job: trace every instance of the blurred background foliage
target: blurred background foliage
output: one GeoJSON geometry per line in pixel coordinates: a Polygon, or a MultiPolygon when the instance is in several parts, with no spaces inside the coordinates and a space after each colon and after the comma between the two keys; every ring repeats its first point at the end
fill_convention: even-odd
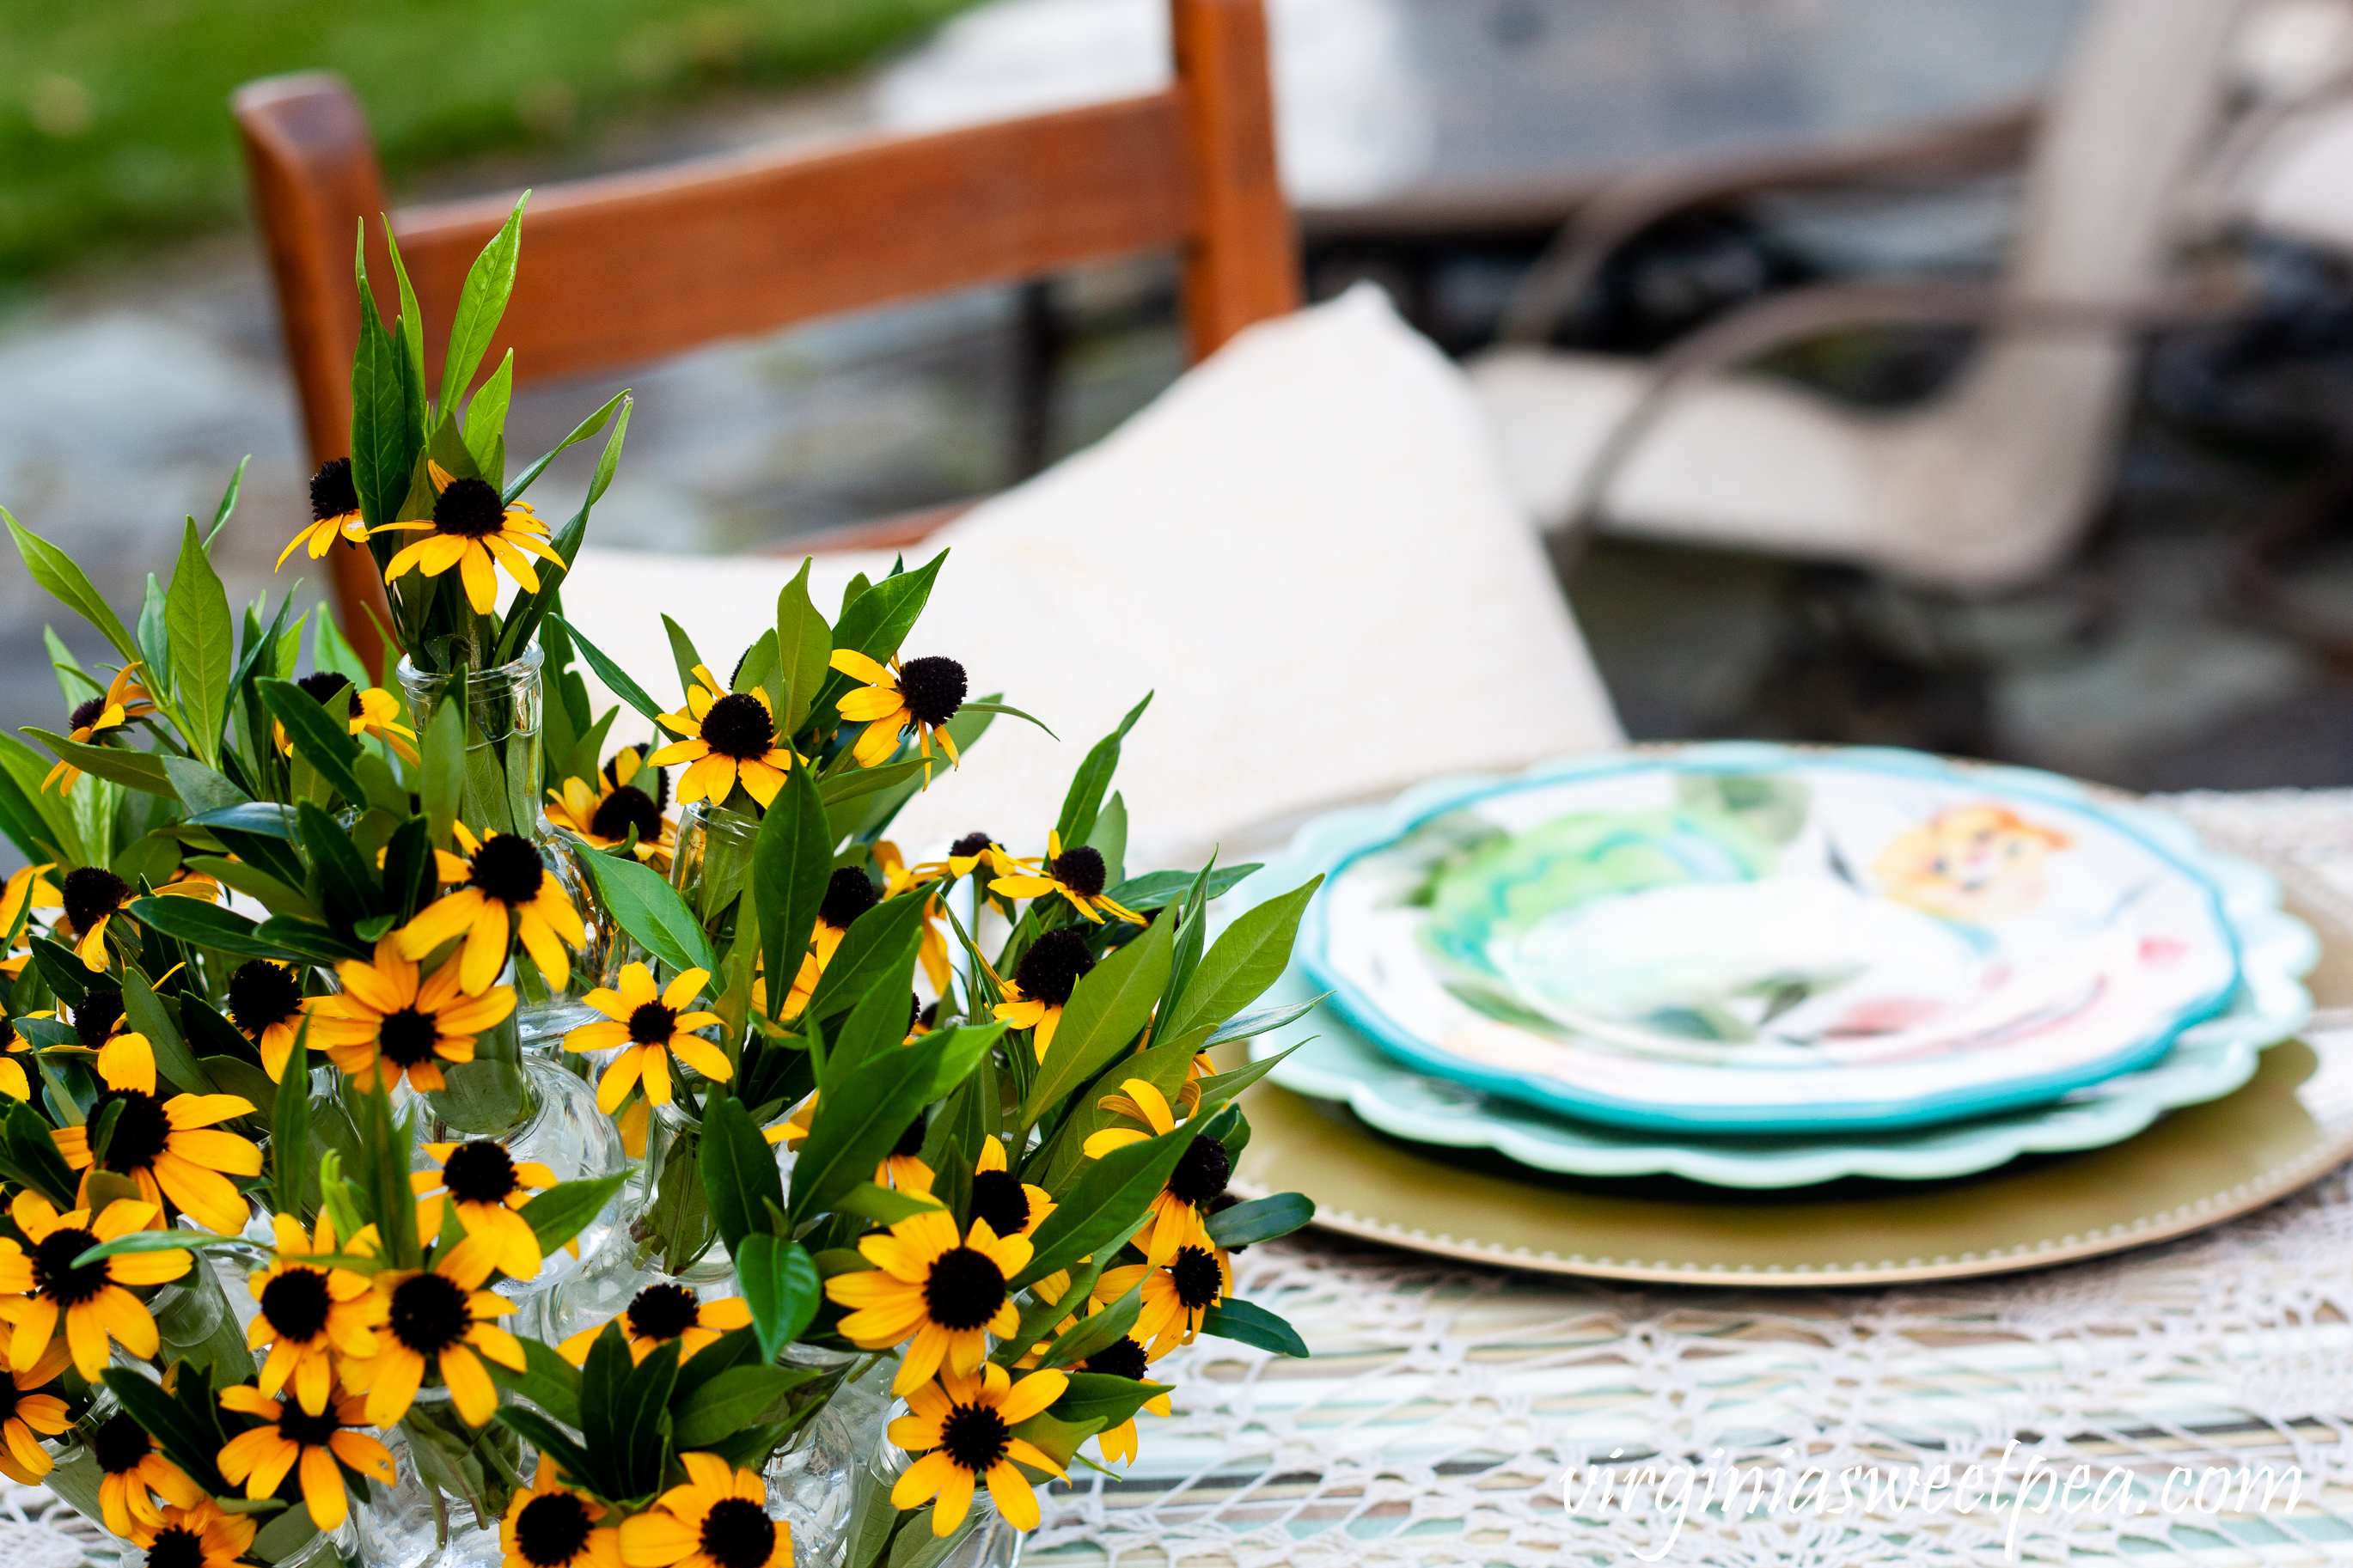
{"type": "Polygon", "coordinates": [[[242,212],[244,182],[227,101],[237,83],[278,71],[328,68],[348,77],[373,119],[389,178],[396,185],[434,165],[505,148],[571,143],[636,110],[686,104],[718,90],[791,85],[852,68],[971,3],[967,0],[0,0],[0,291],[55,270],[221,226],[242,212]]]}

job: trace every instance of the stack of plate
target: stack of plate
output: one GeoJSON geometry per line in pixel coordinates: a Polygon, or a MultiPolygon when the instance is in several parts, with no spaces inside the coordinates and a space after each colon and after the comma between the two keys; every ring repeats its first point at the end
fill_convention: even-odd
{"type": "Polygon", "coordinates": [[[2093,1150],[2135,1137],[2170,1110],[2230,1096],[2255,1076],[2263,1048],[2297,1034],[2312,1010],[2304,984],[2319,947],[2261,868],[2209,851],[2179,819],[2048,774],[1883,750],[1804,751],[1744,742],[1572,759],[1514,776],[1432,782],[1382,807],[1321,817],[1235,896],[1243,904],[1325,875],[1274,1002],[1329,995],[1309,1016],[1253,1043],[1260,1060],[1297,1046],[1269,1075],[1293,1094],[1345,1106],[1362,1123],[1406,1144],[1489,1151],[1533,1172],[1587,1177],[1674,1176],[1729,1189],[1793,1189],[1853,1176],[1917,1182],[1987,1173],[2028,1154],[2093,1150]]]}

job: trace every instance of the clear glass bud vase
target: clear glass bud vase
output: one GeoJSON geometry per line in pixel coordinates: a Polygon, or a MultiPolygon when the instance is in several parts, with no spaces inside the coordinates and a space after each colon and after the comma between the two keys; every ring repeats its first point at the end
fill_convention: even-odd
{"type": "Polygon", "coordinates": [[[735,906],[747,880],[759,820],[700,800],[685,806],[678,826],[671,871],[671,883],[687,901],[716,945],[732,931],[736,913],[735,906]]]}
{"type": "Polygon", "coordinates": [[[616,963],[614,928],[582,858],[587,851],[554,828],[544,815],[542,749],[543,651],[535,641],[513,662],[485,670],[427,672],[404,658],[397,672],[421,738],[444,707],[462,702],[466,738],[466,769],[459,817],[478,837],[499,832],[533,839],[544,867],[582,917],[586,937],[585,948],[573,955],[569,984],[553,988],[528,958],[512,966],[508,977],[519,994],[514,1036],[522,1049],[549,1055],[560,1050],[563,1033],[598,1016],[579,999],[610,980],[616,963]]]}

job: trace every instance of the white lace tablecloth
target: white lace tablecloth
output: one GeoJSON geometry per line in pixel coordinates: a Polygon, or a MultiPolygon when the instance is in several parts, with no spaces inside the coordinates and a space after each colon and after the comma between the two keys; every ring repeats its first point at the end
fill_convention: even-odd
{"type": "MultiPolygon", "coordinates": [[[[2290,1199],[2182,1242],[2080,1265],[1941,1288],[1806,1293],[1642,1288],[1523,1276],[1309,1236],[1249,1249],[1235,1259],[1242,1290],[1293,1319],[1315,1353],[1303,1363],[1206,1340],[1161,1365],[1177,1384],[1173,1419],[1146,1417],[1143,1460],[1117,1480],[1081,1471],[1054,1489],[1027,1559],[1034,1568],[1102,1563],[1234,1564],[1491,1563],[1533,1568],[1633,1562],[1853,1565],[2125,1560],[2137,1564],[2321,1563],[2353,1556],[2353,1190],[2343,1169],[2290,1199]],[[2022,1514],[2012,1542],[2007,1515],[1691,1516],[1672,1538],[1657,1518],[1573,1518],[1561,1500],[1563,1473],[1611,1455],[1820,1467],[1990,1464],[2009,1449],[2012,1464],[2124,1466],[2160,1484],[2174,1466],[2299,1466],[2306,1481],[2296,1507],[2256,1514],[2022,1514]]],[[[2179,796],[2169,801],[2213,841],[2275,867],[2304,910],[2353,933],[2353,791],[2179,796]]],[[[0,1495],[0,1568],[69,1568],[98,1531],[42,1524],[45,1493],[13,1488],[0,1495]]]]}

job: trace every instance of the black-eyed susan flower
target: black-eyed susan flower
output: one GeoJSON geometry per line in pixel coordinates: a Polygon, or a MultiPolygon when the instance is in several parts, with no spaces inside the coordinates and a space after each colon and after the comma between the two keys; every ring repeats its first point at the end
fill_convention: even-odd
{"type": "Polygon", "coordinates": [[[989,882],[990,890],[1010,899],[1039,898],[1059,894],[1090,921],[1100,924],[1105,913],[1138,926],[1146,923],[1145,918],[1103,895],[1109,869],[1102,853],[1091,846],[1076,846],[1066,851],[1061,847],[1058,831],[1050,832],[1048,854],[1041,863],[1010,862],[1010,870],[989,882]]]}
{"type": "MultiPolygon", "coordinates": [[[[919,961],[935,994],[945,995],[952,976],[939,895],[936,889],[926,899],[920,918],[919,961]]],[[[873,857],[885,879],[881,896],[890,899],[941,880],[941,869],[932,866],[907,866],[896,846],[886,839],[874,845],[873,857]]]]}
{"type": "Polygon", "coordinates": [[[955,840],[941,861],[921,863],[914,868],[920,873],[926,872],[951,879],[959,879],[984,866],[995,866],[998,860],[1005,861],[1008,871],[1013,868],[1010,858],[987,832],[975,831],[955,840]]]}
{"type": "Polygon", "coordinates": [[[513,1280],[529,1281],[536,1276],[544,1259],[535,1234],[520,1211],[536,1193],[558,1184],[554,1173],[543,1163],[513,1161],[503,1144],[490,1140],[425,1144],[421,1151],[440,1163],[440,1170],[413,1173],[410,1182],[417,1197],[417,1226],[420,1236],[433,1237],[440,1230],[444,1200],[453,1205],[461,1227],[468,1236],[497,1239],[496,1268],[513,1280]]]}
{"type": "Polygon", "coordinates": [[[25,1485],[37,1485],[55,1465],[52,1457],[40,1446],[40,1436],[62,1435],[73,1425],[65,1401],[53,1393],[40,1392],[54,1382],[70,1363],[66,1347],[53,1342],[29,1365],[8,1369],[0,1379],[0,1472],[25,1485]]]}
{"type": "Polygon", "coordinates": [[[1067,1373],[1051,1370],[1030,1372],[1017,1384],[1004,1369],[990,1363],[971,1373],[950,1372],[906,1394],[909,1414],[891,1422],[887,1434],[892,1444],[921,1457],[895,1481],[890,1500],[902,1511],[934,1502],[932,1529],[935,1537],[945,1537],[964,1522],[976,1488],[985,1483],[1002,1517],[1018,1531],[1034,1530],[1041,1517],[1032,1484],[1016,1467],[1024,1466],[1060,1478],[1064,1469],[1037,1447],[1013,1435],[1013,1428],[1055,1404],[1068,1386],[1067,1373]]]}
{"type": "MultiPolygon", "coordinates": [[[[119,1537],[129,1538],[137,1526],[161,1527],[165,1518],[155,1499],[179,1508],[191,1507],[205,1500],[206,1492],[159,1451],[151,1436],[128,1413],[117,1413],[88,1434],[87,1445],[101,1474],[100,1498],[102,1518],[108,1529],[119,1537]]],[[[61,1347],[51,1347],[59,1368],[68,1363],[61,1347]]]]}
{"type": "MultiPolygon", "coordinates": [[[[797,1018],[813,995],[818,984],[851,923],[879,903],[879,896],[871,878],[858,866],[839,867],[831,875],[812,931],[811,947],[804,956],[779,1016],[786,1022],[797,1018]]],[[[754,1005],[765,1008],[765,982],[755,982],[754,1005]]]]}
{"type": "Polygon", "coordinates": [[[997,1137],[984,1138],[971,1187],[971,1211],[976,1218],[987,1220],[994,1233],[1000,1237],[1029,1237],[1056,1205],[1042,1188],[1022,1183],[1008,1168],[1003,1146],[997,1137]]]}
{"type": "Polygon", "coordinates": [[[891,1151],[877,1166],[874,1180],[876,1184],[900,1191],[929,1194],[936,1173],[919,1156],[928,1130],[920,1113],[906,1127],[891,1151]]]}
{"type": "Polygon", "coordinates": [[[624,1521],[619,1528],[619,1553],[628,1568],[781,1568],[792,1561],[792,1542],[788,1525],[767,1515],[765,1484],[758,1471],[734,1468],[715,1455],[688,1452],[679,1457],[690,1479],[663,1492],[654,1508],[624,1521]]]}
{"type": "Polygon", "coordinates": [[[617,989],[597,988],[582,1000],[605,1017],[573,1029],[565,1036],[565,1049],[578,1054],[623,1047],[600,1078],[596,1098],[601,1111],[609,1115],[620,1106],[633,1086],[642,1081],[647,1100],[660,1105],[671,1100],[670,1056],[717,1082],[732,1078],[733,1067],[721,1048],[691,1032],[721,1023],[717,1013],[688,1010],[710,977],[706,970],[682,971],[665,990],[658,988],[646,964],[625,964],[617,979],[617,989]]]}
{"type": "Polygon", "coordinates": [[[624,1311],[608,1321],[567,1337],[558,1347],[561,1354],[575,1365],[584,1365],[596,1339],[611,1322],[621,1326],[633,1363],[641,1363],[646,1355],[663,1343],[679,1341],[681,1361],[690,1358],[728,1331],[748,1326],[753,1320],[748,1303],[740,1297],[702,1301],[694,1289],[671,1282],[659,1282],[639,1290],[624,1311]]]}
{"type": "MultiPolygon", "coordinates": [[[[107,735],[124,727],[130,721],[153,713],[153,700],[135,674],[142,667],[137,660],[119,670],[111,679],[105,693],[77,705],[69,714],[69,742],[92,745],[105,745],[107,735]]],[[[80,770],[61,759],[44,778],[43,790],[55,786],[62,794],[70,792],[80,776],[80,770]]]]}
{"type": "Polygon", "coordinates": [[[1019,1319],[1008,1285],[1029,1262],[1033,1247],[1026,1237],[998,1237],[984,1219],[975,1219],[968,1235],[959,1237],[952,1213],[934,1209],[913,1215],[859,1242],[859,1250],[876,1268],[836,1275],[825,1282],[829,1300],[853,1310],[840,1321],[840,1332],[863,1350],[886,1350],[910,1341],[892,1389],[900,1395],[927,1382],[944,1363],[963,1373],[975,1370],[986,1355],[987,1333],[1002,1338],[1015,1332],[1019,1319]]]}
{"type": "Polygon", "coordinates": [[[617,1527],[602,1523],[607,1513],[602,1503],[564,1486],[558,1468],[543,1455],[532,1487],[515,1492],[501,1522],[501,1568],[622,1568],[617,1527]]]}
{"type": "Polygon", "coordinates": [[[1233,1282],[1229,1259],[1202,1231],[1178,1248],[1166,1267],[1145,1264],[1105,1269],[1093,1289],[1094,1299],[1106,1304],[1117,1301],[1141,1280],[1141,1310],[1131,1332],[1147,1342],[1154,1359],[1196,1337],[1206,1311],[1232,1293],[1233,1282]]]}
{"type": "Polygon", "coordinates": [[[387,1089],[403,1077],[419,1091],[444,1089],[442,1064],[471,1062],[478,1036],[509,1016],[516,1005],[512,988],[501,986],[470,997],[460,991],[459,959],[451,957],[428,977],[420,978],[418,965],[400,953],[396,935],[390,933],[377,942],[372,962],[343,960],[336,968],[344,989],[339,995],[314,1000],[314,1010],[339,1020],[364,1026],[342,1039],[327,1041],[329,1059],[363,1089],[373,1089],[380,1078],[387,1089]]]}
{"type": "MultiPolygon", "coordinates": [[[[1179,1247],[1195,1238],[1208,1208],[1225,1191],[1231,1173],[1230,1159],[1221,1140],[1198,1133],[1180,1157],[1152,1206],[1153,1223],[1142,1245],[1148,1261],[1156,1266],[1167,1263],[1179,1247]]],[[[1176,1123],[1167,1100],[1152,1083],[1132,1078],[1123,1083],[1121,1092],[1101,1098],[1099,1107],[1144,1124],[1140,1127],[1108,1127],[1091,1134],[1082,1144],[1087,1157],[1098,1159],[1114,1150],[1174,1130],[1176,1123]]]]}
{"type": "Polygon", "coordinates": [[[224,1479],[243,1486],[249,1500],[271,1497],[290,1470],[297,1475],[300,1489],[312,1522],[322,1531],[339,1530],[349,1514],[349,1499],[343,1468],[389,1486],[396,1480],[392,1456],[380,1440],[356,1428],[366,1426],[364,1399],[354,1395],[316,1414],[271,1399],[249,1384],[222,1389],[217,1398],[225,1408],[259,1418],[262,1424],[234,1436],[219,1451],[216,1462],[224,1479]]]}
{"type": "Polygon", "coordinates": [[[403,957],[418,960],[461,934],[465,937],[458,972],[464,992],[478,996],[491,985],[504,966],[511,942],[518,939],[551,987],[562,991],[570,984],[570,958],[565,947],[582,948],[587,942],[584,923],[556,879],[548,872],[537,846],[525,836],[493,833],[479,843],[459,824],[459,842],[469,850],[466,883],[424,909],[395,935],[403,957]]]}
{"type": "Polygon", "coordinates": [[[386,1428],[406,1415],[428,1369],[438,1371],[460,1416],[470,1426],[481,1426],[496,1413],[497,1390],[478,1357],[484,1356],[518,1372],[526,1366],[521,1343],[494,1320],[520,1310],[512,1300],[480,1288],[494,1267],[499,1244],[492,1238],[469,1237],[439,1252],[429,1270],[379,1273],[375,1283],[384,1301],[385,1316],[374,1358],[346,1360],[342,1367],[345,1389],[365,1394],[367,1424],[386,1428]]]}
{"type": "Polygon", "coordinates": [[[121,878],[102,867],[81,867],[66,873],[61,887],[62,919],[68,934],[75,938],[74,950],[89,970],[99,973],[108,967],[105,935],[109,924],[134,891],[121,878]]]}
{"type": "Polygon", "coordinates": [[[54,862],[21,868],[0,884],[0,976],[14,981],[29,960],[28,930],[33,910],[62,907],[61,893],[47,874],[56,869],[54,862]],[[15,951],[21,946],[26,951],[20,955],[15,951]]]}
{"type": "MultiPolygon", "coordinates": [[[[333,1388],[336,1356],[367,1360],[378,1352],[376,1330],[385,1318],[385,1302],[364,1274],[327,1260],[339,1257],[333,1217],[322,1208],[308,1238],[296,1217],[283,1213],[272,1216],[274,1250],[269,1265],[250,1274],[248,1286],[259,1309],[248,1330],[248,1349],[269,1350],[257,1378],[260,1393],[273,1399],[290,1384],[299,1405],[313,1414],[324,1411],[333,1388]]],[[[344,1243],[343,1257],[369,1258],[375,1254],[375,1228],[370,1225],[344,1243]]]]}
{"type": "Polygon", "coordinates": [[[159,1097],[153,1051],[143,1035],[121,1034],[100,1049],[97,1064],[103,1087],[93,1100],[86,1125],[55,1130],[51,1135],[68,1167],[83,1172],[78,1201],[88,1203],[90,1174],[100,1169],[133,1178],[146,1200],[160,1205],[164,1200],[219,1235],[235,1235],[249,1218],[248,1203],[227,1177],[259,1175],[263,1168],[259,1147],[249,1139],[218,1130],[216,1123],[256,1111],[243,1097],[221,1094],[159,1097]],[[93,1158],[90,1128],[100,1124],[111,1112],[113,1120],[103,1157],[93,1158]]]}
{"type": "Polygon", "coordinates": [[[312,521],[298,531],[280,555],[273,569],[280,568],[297,549],[305,549],[312,561],[322,558],[339,537],[357,544],[364,542],[366,535],[349,458],[338,458],[322,464],[310,481],[309,491],[312,521]]]}
{"type": "Polygon", "coordinates": [[[646,746],[625,746],[607,761],[593,781],[568,777],[561,790],[549,789],[547,814],[552,822],[574,833],[596,847],[609,848],[629,841],[632,829],[636,836],[632,852],[637,858],[667,869],[674,847],[674,826],[663,814],[670,796],[666,772],[645,764],[646,746]]]}
{"type": "MultiPolygon", "coordinates": [[[[1145,1344],[1128,1334],[1085,1359],[1082,1369],[1091,1373],[1118,1376],[1139,1382],[1147,1380],[1149,1361],[1145,1344]]],[[[1105,1461],[1133,1461],[1138,1453],[1138,1430],[1134,1415],[1117,1426],[1103,1429],[1097,1436],[1099,1451],[1105,1461]]],[[[1145,1411],[1166,1418],[1173,1414],[1169,1394],[1164,1391],[1151,1397],[1141,1408],[1145,1411]]]]}
{"type": "Polygon", "coordinates": [[[505,502],[495,487],[479,479],[455,478],[428,458],[428,475],[437,493],[433,519],[383,524],[372,531],[424,531],[428,535],[398,550],[385,569],[387,586],[414,569],[431,578],[458,567],[470,605],[478,615],[492,615],[498,603],[497,568],[501,566],[527,592],[537,593],[539,584],[533,555],[561,565],[562,559],[548,543],[549,529],[527,501],[505,502]]]}
{"type": "Polygon", "coordinates": [[[253,1517],[226,1512],[209,1497],[187,1508],[165,1508],[164,1523],[157,1525],[137,1524],[131,1539],[146,1551],[148,1568],[230,1568],[251,1548],[258,1527],[253,1517]]]}
{"type": "Polygon", "coordinates": [[[959,762],[954,739],[944,728],[962,706],[967,690],[967,674],[957,661],[941,657],[923,657],[902,663],[894,658],[887,668],[861,653],[837,648],[828,661],[833,668],[864,684],[839,699],[837,706],[844,721],[867,725],[852,750],[853,759],[862,767],[871,767],[890,759],[908,728],[915,731],[928,783],[933,742],[936,738],[952,765],[959,762]]]}
{"type": "Polygon", "coordinates": [[[231,1023],[253,1043],[272,1082],[280,1081],[293,1047],[309,1024],[308,1048],[322,1051],[330,1039],[350,1035],[351,1024],[312,1011],[313,999],[304,997],[296,965],[256,958],[246,962],[231,973],[227,987],[227,1012],[231,1023]]]}
{"type": "MultiPolygon", "coordinates": [[[[393,752],[412,764],[417,763],[415,731],[403,722],[404,710],[398,698],[381,688],[356,689],[340,671],[322,670],[303,678],[295,684],[343,722],[350,736],[372,735],[384,742],[393,752]]],[[[290,752],[291,744],[281,722],[273,725],[274,739],[281,754],[290,752]]]]}
{"type": "Polygon", "coordinates": [[[1011,980],[1002,984],[1006,1000],[994,1007],[994,1016],[1010,1027],[1030,1029],[1036,1057],[1042,1063],[1077,982],[1093,968],[1096,960],[1085,937],[1076,929],[1062,927],[1043,933],[1023,952],[1011,980]]]}
{"type": "Polygon", "coordinates": [[[782,787],[796,755],[778,735],[766,692],[757,688],[747,693],[730,693],[704,666],[694,666],[684,709],[661,715],[659,723],[681,738],[648,757],[648,765],[661,768],[682,763],[690,764],[679,782],[678,798],[682,804],[704,799],[723,805],[738,783],[765,809],[782,787]]]}
{"type": "Polygon", "coordinates": [[[125,1033],[126,1014],[122,992],[119,987],[100,983],[90,984],[80,1001],[70,1005],[68,1021],[73,1026],[79,1043],[93,1051],[102,1051],[111,1041],[125,1033]]]}
{"type": "Polygon", "coordinates": [[[191,1254],[182,1249],[122,1254],[77,1268],[75,1259],[98,1244],[152,1226],[162,1217],[155,1205],[119,1198],[95,1218],[80,1208],[61,1215],[41,1195],[26,1190],[12,1200],[9,1214],[31,1246],[29,1253],[11,1238],[0,1237],[0,1320],[12,1325],[5,1356],[10,1366],[36,1366],[63,1321],[66,1344],[75,1368],[87,1380],[95,1380],[107,1363],[109,1342],[120,1343],[136,1358],[153,1358],[159,1347],[158,1331],[147,1307],[125,1287],[156,1285],[178,1279],[191,1268],[191,1254]]]}

